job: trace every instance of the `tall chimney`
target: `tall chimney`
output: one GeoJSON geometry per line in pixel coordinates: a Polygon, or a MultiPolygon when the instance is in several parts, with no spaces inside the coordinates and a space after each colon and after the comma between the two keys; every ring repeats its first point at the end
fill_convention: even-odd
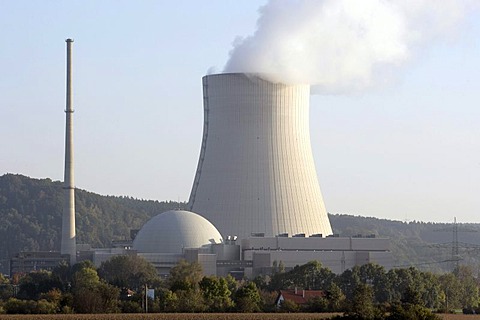
{"type": "Polygon", "coordinates": [[[61,254],[68,254],[70,257],[70,264],[72,265],[76,263],[76,254],[75,211],[75,195],[74,172],[74,160],[73,137],[73,123],[72,88],[72,49],[73,39],[66,39],[67,47],[66,80],[66,125],[65,148],[64,194],[64,204],[62,222],[61,254]]]}

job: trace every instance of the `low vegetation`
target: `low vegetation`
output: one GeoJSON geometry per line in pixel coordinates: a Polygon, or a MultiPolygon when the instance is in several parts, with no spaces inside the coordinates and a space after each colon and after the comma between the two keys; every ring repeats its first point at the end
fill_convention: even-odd
{"type": "Polygon", "coordinates": [[[151,313],[208,313],[212,314],[227,313],[274,313],[278,316],[286,313],[311,314],[317,317],[336,314],[337,319],[426,319],[439,319],[433,312],[450,312],[455,309],[462,309],[466,312],[479,312],[479,284],[477,276],[469,267],[461,266],[452,273],[439,275],[410,268],[386,270],[381,266],[370,264],[355,267],[339,275],[335,275],[316,260],[288,271],[283,270],[282,263],[275,263],[276,267],[272,274],[259,276],[252,280],[237,281],[230,276],[225,277],[203,276],[200,264],[182,261],[172,269],[168,280],[158,278],[153,266],[140,256],[116,256],[105,262],[97,269],[87,260],[70,267],[66,264],[58,266],[53,272],[39,271],[8,279],[0,277],[0,313],[13,314],[104,314],[108,313],[137,314],[147,310],[151,313]],[[316,290],[323,293],[300,304],[287,299],[277,304],[278,291],[296,288],[302,290],[316,290]],[[145,284],[155,290],[155,296],[145,301],[145,284]]]}

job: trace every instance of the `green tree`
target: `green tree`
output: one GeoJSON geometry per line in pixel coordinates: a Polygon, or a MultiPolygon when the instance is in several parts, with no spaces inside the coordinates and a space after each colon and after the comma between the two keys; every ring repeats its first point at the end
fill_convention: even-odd
{"type": "Polygon", "coordinates": [[[36,302],[35,310],[34,308],[34,313],[39,314],[53,314],[57,313],[58,309],[58,305],[56,303],[48,301],[44,299],[41,299],[36,302]]]}
{"type": "Polygon", "coordinates": [[[344,294],[345,294],[347,300],[352,300],[354,295],[354,289],[359,285],[362,283],[360,277],[358,270],[358,267],[353,267],[355,268],[345,270],[340,276],[336,278],[336,283],[344,294]]]}
{"type": "Polygon", "coordinates": [[[138,290],[145,284],[152,286],[160,283],[160,279],[157,274],[155,267],[141,256],[131,255],[122,255],[113,257],[105,262],[102,263],[98,271],[100,277],[116,287],[123,288],[123,287],[138,290]]]}
{"type": "Polygon", "coordinates": [[[76,273],[84,269],[92,269],[96,270],[96,268],[93,262],[89,260],[84,260],[77,263],[70,267],[68,274],[68,278],[71,280],[73,279],[76,273]]]}
{"type": "Polygon", "coordinates": [[[39,299],[40,295],[49,291],[56,288],[59,289],[63,289],[63,285],[59,278],[54,275],[50,272],[46,271],[40,271],[36,272],[31,272],[26,275],[20,279],[20,283],[18,296],[23,299],[28,299],[35,300],[39,299]]]}
{"type": "Polygon", "coordinates": [[[355,288],[354,293],[353,299],[350,311],[348,313],[349,316],[359,318],[357,319],[371,320],[379,318],[379,311],[375,307],[373,303],[374,295],[372,287],[368,285],[361,283],[355,288]]]}
{"type": "Polygon", "coordinates": [[[262,303],[261,310],[263,312],[269,313],[276,312],[278,309],[276,304],[276,300],[278,296],[278,292],[270,292],[265,290],[261,290],[259,291],[262,303]]]}
{"type": "Polygon", "coordinates": [[[0,300],[6,300],[12,297],[13,297],[13,287],[8,278],[7,278],[2,274],[0,272],[0,300]]]}
{"type": "Polygon", "coordinates": [[[457,277],[452,273],[448,273],[439,276],[440,287],[443,293],[444,300],[442,301],[443,309],[447,311],[458,308],[462,308],[462,300],[463,290],[462,285],[457,277]]]}
{"type": "Polygon", "coordinates": [[[254,282],[248,282],[248,283],[239,288],[235,294],[234,300],[236,305],[236,310],[239,312],[244,312],[248,313],[260,311],[261,303],[261,298],[258,290],[254,282]]]}
{"type": "Polygon", "coordinates": [[[179,308],[179,304],[178,297],[175,292],[171,292],[173,291],[167,289],[163,289],[158,292],[159,306],[159,310],[163,312],[176,312],[179,308]]]}
{"type": "Polygon", "coordinates": [[[374,291],[374,301],[377,303],[382,303],[390,301],[391,297],[391,287],[392,285],[389,280],[387,276],[386,271],[384,267],[374,263],[369,263],[361,266],[357,269],[358,274],[361,282],[367,284],[371,284],[374,291]]]}
{"type": "Polygon", "coordinates": [[[289,313],[299,312],[300,310],[300,306],[296,303],[293,301],[289,300],[285,300],[281,302],[279,311],[289,313]]]}
{"type": "Polygon", "coordinates": [[[40,299],[46,300],[47,301],[51,303],[55,306],[56,312],[59,312],[61,308],[61,303],[63,298],[63,294],[62,293],[58,288],[54,288],[46,293],[44,293],[40,295],[40,299]]]}
{"type": "Polygon", "coordinates": [[[402,298],[402,304],[418,305],[423,306],[424,306],[424,302],[422,299],[420,292],[419,292],[414,288],[410,286],[408,286],[405,290],[405,291],[402,298]]]}
{"type": "Polygon", "coordinates": [[[318,297],[309,298],[304,308],[306,312],[327,312],[329,309],[329,302],[325,297],[317,296],[318,297]]]}
{"type": "Polygon", "coordinates": [[[204,312],[208,306],[205,305],[202,293],[199,289],[190,289],[188,290],[177,290],[175,293],[178,299],[177,302],[177,307],[176,312],[182,312],[186,313],[197,312],[204,312]]]}
{"type": "Polygon", "coordinates": [[[233,307],[233,302],[231,298],[231,291],[229,290],[227,281],[223,278],[214,277],[213,275],[209,277],[205,277],[200,281],[199,286],[203,294],[204,302],[208,308],[209,311],[214,312],[225,312],[233,307]]]}
{"type": "Polygon", "coordinates": [[[199,283],[203,277],[203,274],[201,266],[199,263],[195,262],[190,263],[182,259],[179,263],[170,270],[170,274],[168,282],[170,289],[174,292],[178,290],[183,290],[188,291],[197,288],[199,283]]]}
{"type": "Polygon", "coordinates": [[[73,295],[74,307],[77,312],[82,313],[107,313],[118,312],[118,299],[120,291],[119,289],[104,282],[100,281],[96,270],[89,268],[84,268],[74,274],[73,295]]]}
{"type": "Polygon", "coordinates": [[[335,274],[331,272],[328,268],[323,267],[319,261],[312,261],[300,266],[296,266],[291,270],[287,272],[278,272],[272,275],[271,281],[268,286],[269,290],[273,291],[290,288],[299,287],[314,290],[326,290],[335,279],[335,274]]]}
{"type": "Polygon", "coordinates": [[[423,286],[425,290],[424,291],[421,297],[424,306],[431,309],[438,309],[442,307],[442,302],[444,296],[440,285],[439,276],[430,272],[423,272],[422,275],[423,279],[422,280],[424,284],[423,286]]]}
{"type": "Polygon", "coordinates": [[[57,312],[57,307],[55,304],[44,299],[41,299],[37,301],[31,300],[21,300],[14,298],[10,298],[5,302],[4,307],[6,313],[11,314],[53,314],[57,312]]]}
{"type": "Polygon", "coordinates": [[[389,316],[386,317],[386,320],[440,320],[441,318],[434,314],[428,309],[419,305],[412,304],[400,305],[397,304],[393,306],[389,316]]]}
{"type": "Polygon", "coordinates": [[[394,269],[389,270],[387,274],[388,280],[390,284],[395,284],[392,288],[390,303],[400,303],[403,295],[407,288],[410,288],[418,292],[421,296],[425,293],[424,278],[421,272],[415,268],[411,267],[410,268],[394,269]]]}
{"type": "Polygon", "coordinates": [[[471,266],[460,265],[459,267],[454,270],[454,274],[458,280],[462,288],[461,292],[460,301],[462,308],[473,308],[478,306],[479,300],[479,285],[478,280],[474,275],[473,270],[471,266]]]}
{"type": "Polygon", "coordinates": [[[328,310],[334,312],[344,311],[345,301],[346,297],[345,296],[340,288],[337,284],[333,283],[332,283],[330,287],[327,291],[326,296],[328,304],[328,310]]]}
{"type": "Polygon", "coordinates": [[[267,289],[272,278],[268,275],[257,275],[253,280],[258,288],[262,290],[267,289]]]}
{"type": "Polygon", "coordinates": [[[34,303],[34,301],[28,301],[22,300],[15,298],[9,298],[4,304],[4,309],[7,314],[29,314],[33,313],[35,308],[34,303]]]}

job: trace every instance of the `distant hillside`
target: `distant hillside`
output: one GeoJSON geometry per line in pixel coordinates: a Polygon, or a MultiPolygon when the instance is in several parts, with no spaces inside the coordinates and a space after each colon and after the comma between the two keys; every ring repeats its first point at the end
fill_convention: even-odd
{"type": "MultiPolygon", "coordinates": [[[[0,273],[6,266],[8,268],[8,259],[20,251],[36,250],[47,251],[53,250],[60,251],[60,245],[63,204],[63,186],[61,182],[48,179],[34,179],[20,175],[7,174],[0,177],[0,273]]],[[[78,243],[87,243],[97,247],[104,247],[109,245],[113,239],[124,239],[129,236],[129,230],[139,228],[151,217],[162,212],[179,207],[177,202],[163,202],[142,200],[125,197],[103,196],[82,190],[77,189],[75,193],[76,199],[76,227],[78,243]]]]}
{"type": "MultiPolygon", "coordinates": [[[[8,271],[8,259],[20,251],[36,250],[47,251],[60,249],[61,218],[63,207],[63,191],[61,182],[48,179],[34,179],[21,175],[7,174],[0,177],[0,272],[8,271]]],[[[452,264],[446,260],[451,260],[453,232],[438,232],[434,230],[451,229],[451,225],[443,224],[416,222],[405,223],[397,221],[340,214],[331,214],[330,219],[334,232],[343,236],[368,235],[372,234],[391,238],[391,245],[397,266],[413,265],[423,269],[435,271],[449,270],[452,264]],[[443,243],[443,247],[437,248],[433,245],[443,243]]],[[[129,237],[129,230],[139,228],[152,216],[168,210],[185,206],[185,203],[140,200],[127,197],[104,196],[76,189],[76,229],[79,243],[88,243],[99,248],[109,246],[111,241],[129,237]]],[[[480,232],[458,232],[462,262],[478,267],[480,262],[476,248],[464,249],[466,243],[480,246],[480,232]]],[[[480,231],[480,224],[459,224],[459,230],[468,229],[480,231]]]]}
{"type": "MultiPolygon", "coordinates": [[[[343,236],[367,235],[372,234],[379,236],[391,238],[391,249],[395,259],[396,266],[403,267],[412,265],[421,269],[437,272],[450,271],[453,265],[452,258],[453,225],[444,223],[406,222],[341,214],[330,215],[330,220],[335,233],[339,233],[343,236]]],[[[457,224],[458,235],[459,255],[456,259],[462,259],[459,264],[469,264],[478,269],[480,265],[480,259],[478,254],[480,250],[480,224],[457,224]]]]}

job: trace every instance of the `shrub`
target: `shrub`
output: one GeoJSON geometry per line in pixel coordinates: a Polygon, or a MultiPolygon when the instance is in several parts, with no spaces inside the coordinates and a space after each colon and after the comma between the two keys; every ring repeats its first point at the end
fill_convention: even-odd
{"type": "Polygon", "coordinates": [[[57,312],[57,304],[53,302],[50,302],[44,299],[42,299],[37,302],[36,301],[36,305],[33,311],[35,311],[32,313],[39,314],[53,314],[57,312]]]}
{"type": "Polygon", "coordinates": [[[300,308],[298,304],[290,300],[285,300],[281,302],[281,303],[279,311],[282,312],[290,313],[297,312],[301,309],[300,308]]]}

